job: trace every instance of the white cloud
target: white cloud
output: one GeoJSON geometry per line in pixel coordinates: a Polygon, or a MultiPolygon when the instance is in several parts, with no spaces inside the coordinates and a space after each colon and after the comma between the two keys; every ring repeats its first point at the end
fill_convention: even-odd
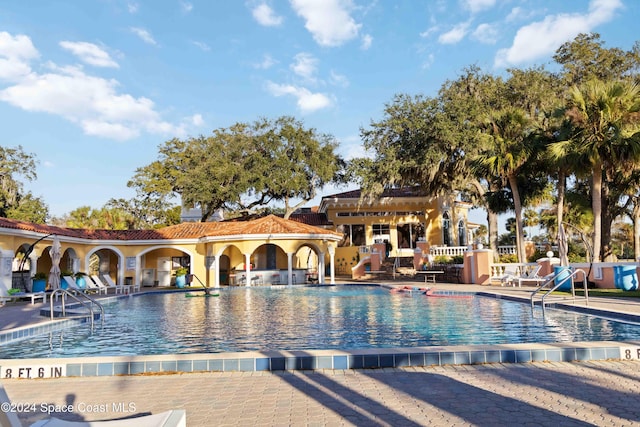
{"type": "Polygon", "coordinates": [[[422,69],[427,69],[431,68],[431,67],[435,61],[435,57],[434,54],[429,54],[425,60],[423,62],[421,66],[422,69]]]}
{"type": "Polygon", "coordinates": [[[132,27],[129,29],[146,43],[153,45],[156,45],[157,43],[152,36],[147,30],[140,28],[136,27],[132,27]]]}
{"type": "Polygon", "coordinates": [[[361,39],[361,49],[366,50],[368,50],[371,46],[373,41],[373,37],[372,36],[368,34],[364,34],[361,39]]]}
{"type": "Polygon", "coordinates": [[[196,46],[202,50],[206,52],[210,51],[212,49],[206,43],[198,41],[192,41],[192,44],[196,46]]]}
{"type": "Polygon", "coordinates": [[[440,31],[440,27],[436,25],[434,25],[432,26],[426,30],[420,33],[419,34],[421,38],[427,38],[431,36],[431,34],[435,33],[439,31],[440,31]]]}
{"type": "Polygon", "coordinates": [[[291,85],[278,84],[268,81],[266,88],[268,92],[277,97],[287,95],[291,95],[297,98],[297,107],[304,113],[310,113],[331,106],[332,102],[330,97],[321,93],[314,93],[303,87],[299,87],[291,85]]]}
{"type": "Polygon", "coordinates": [[[455,44],[461,41],[465,36],[468,30],[469,25],[468,21],[464,23],[461,23],[457,25],[449,31],[445,33],[441,34],[438,40],[441,44],[455,44]]]}
{"type": "Polygon", "coordinates": [[[81,68],[72,66],[61,67],[49,62],[43,65],[47,72],[41,73],[31,71],[30,61],[40,56],[28,37],[24,36],[13,37],[6,33],[0,33],[0,61],[4,61],[5,68],[0,65],[0,80],[11,83],[0,91],[0,100],[26,111],[47,113],[62,117],[81,127],[86,134],[119,140],[126,140],[145,132],[176,136],[181,136],[186,133],[184,128],[162,120],[151,99],[118,92],[119,82],[113,79],[107,79],[86,74],[81,68]],[[5,69],[22,71],[9,73],[5,69]]]}
{"type": "Polygon", "coordinates": [[[297,75],[302,77],[306,80],[312,82],[316,82],[315,74],[317,70],[317,66],[318,60],[312,55],[308,53],[303,52],[298,54],[294,56],[295,62],[290,65],[291,70],[297,75]]]}
{"type": "Polygon", "coordinates": [[[32,43],[29,37],[22,35],[13,36],[6,32],[0,32],[0,80],[15,81],[25,77],[31,73],[30,60],[35,59],[39,57],[39,53],[32,43]]]}
{"type": "Polygon", "coordinates": [[[339,74],[332,70],[330,72],[330,82],[334,85],[338,86],[345,87],[345,88],[349,86],[349,81],[347,77],[343,75],[339,74]]]}
{"type": "Polygon", "coordinates": [[[588,13],[582,14],[578,13],[551,15],[538,22],[534,22],[519,29],[510,48],[501,49],[497,52],[494,62],[495,67],[501,67],[528,62],[551,54],[564,43],[572,39],[581,33],[589,33],[597,26],[612,19],[615,12],[623,6],[620,0],[592,0],[589,5],[588,13]]]}
{"type": "Polygon", "coordinates": [[[106,67],[119,68],[118,63],[113,60],[108,53],[100,47],[92,43],[84,42],[61,41],[59,44],[64,49],[69,51],[76,56],[83,62],[92,65],[100,67],[106,67]]]}
{"type": "Polygon", "coordinates": [[[204,120],[201,114],[194,114],[191,118],[191,123],[195,126],[199,127],[204,125],[204,120]]]}
{"type": "Polygon", "coordinates": [[[463,6],[468,9],[473,13],[476,13],[490,8],[494,6],[497,0],[463,0],[463,6]]]}
{"type": "Polygon", "coordinates": [[[134,14],[139,10],[139,4],[135,2],[128,2],[127,5],[127,9],[129,13],[134,14]]]}
{"type": "Polygon", "coordinates": [[[354,19],[350,16],[349,12],[353,7],[351,0],[289,0],[292,6],[298,15],[305,19],[305,27],[312,35],[314,39],[319,45],[328,47],[339,46],[352,39],[357,37],[361,24],[357,24],[354,19]]]}
{"type": "Polygon", "coordinates": [[[281,16],[276,15],[271,7],[265,3],[262,3],[253,8],[252,13],[255,20],[260,24],[264,26],[278,26],[282,24],[283,20],[281,16]]]}
{"type": "Polygon", "coordinates": [[[522,18],[525,14],[524,10],[520,7],[514,7],[510,12],[505,19],[506,22],[512,22],[522,18]]]}
{"type": "Polygon", "coordinates": [[[482,43],[489,44],[495,44],[499,36],[499,32],[496,26],[484,23],[479,25],[472,33],[473,38],[474,38],[482,43]]]}
{"type": "Polygon", "coordinates": [[[193,6],[190,2],[184,1],[180,1],[180,5],[183,12],[184,13],[189,13],[193,10],[193,6]]]}
{"type": "Polygon", "coordinates": [[[278,62],[272,58],[269,54],[264,54],[261,62],[253,64],[254,68],[261,69],[268,69],[270,68],[278,62]]]}

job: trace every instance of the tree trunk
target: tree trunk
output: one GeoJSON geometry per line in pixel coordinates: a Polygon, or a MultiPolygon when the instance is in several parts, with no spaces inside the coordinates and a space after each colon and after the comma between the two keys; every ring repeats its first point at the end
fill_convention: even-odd
{"type": "Polygon", "coordinates": [[[602,187],[602,206],[601,239],[602,251],[601,259],[606,262],[614,262],[616,259],[611,245],[612,225],[615,218],[612,217],[611,210],[609,206],[609,188],[605,180],[602,187]]]}
{"type": "Polygon", "coordinates": [[[558,173],[557,196],[557,202],[556,206],[557,212],[556,211],[557,221],[557,240],[560,241],[560,228],[563,222],[564,207],[564,203],[566,188],[566,175],[564,170],[560,169],[558,173]]]}
{"type": "Polygon", "coordinates": [[[516,250],[518,258],[518,262],[523,263],[527,262],[525,247],[524,234],[522,215],[522,208],[517,181],[517,175],[510,175],[508,178],[512,193],[516,223],[516,250]]]}
{"type": "Polygon", "coordinates": [[[593,262],[600,262],[601,258],[602,226],[602,175],[603,177],[602,168],[602,162],[598,161],[594,166],[592,180],[592,209],[594,218],[593,223],[593,262]]]}
{"type": "Polygon", "coordinates": [[[634,260],[639,262],[640,258],[640,198],[636,197],[634,201],[634,205],[632,213],[633,217],[633,232],[634,254],[634,260]]]}
{"type": "Polygon", "coordinates": [[[487,210],[488,230],[489,247],[493,252],[494,260],[497,261],[499,260],[498,245],[498,214],[491,211],[487,210]]]}

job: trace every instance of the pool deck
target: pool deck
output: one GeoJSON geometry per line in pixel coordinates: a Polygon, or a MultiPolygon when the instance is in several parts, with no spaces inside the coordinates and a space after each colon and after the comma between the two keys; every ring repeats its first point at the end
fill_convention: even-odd
{"type": "MultiPolygon", "coordinates": [[[[534,425],[584,426],[591,425],[640,425],[640,361],[597,360],[581,362],[492,363],[488,364],[366,369],[328,369],[288,371],[216,372],[121,376],[70,377],[36,380],[4,380],[0,381],[14,405],[20,404],[19,419],[25,425],[51,416],[76,421],[124,418],[180,408],[186,409],[188,426],[276,426],[373,425],[377,426],[534,425]]],[[[49,320],[38,315],[43,303],[9,303],[0,309],[0,331],[32,326],[49,320]]],[[[607,314],[640,317],[640,302],[622,299],[591,297],[588,308],[607,314]]],[[[507,297],[528,300],[531,288],[512,288],[493,286],[430,284],[432,288],[465,292],[484,292],[507,297]]],[[[576,299],[575,307],[584,308],[584,299],[576,299]]],[[[387,284],[424,286],[416,282],[387,284]]],[[[553,302],[574,305],[571,300],[553,302]]]]}

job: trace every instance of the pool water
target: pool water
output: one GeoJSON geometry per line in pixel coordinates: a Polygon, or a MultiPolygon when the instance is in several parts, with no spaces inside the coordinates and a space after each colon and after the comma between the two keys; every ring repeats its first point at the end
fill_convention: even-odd
{"type": "Polygon", "coordinates": [[[388,289],[372,286],[321,286],[323,287],[247,288],[222,289],[219,297],[186,297],[184,293],[149,294],[119,299],[105,305],[106,316],[104,324],[97,322],[93,331],[86,325],[49,333],[42,336],[0,346],[0,358],[9,359],[19,358],[210,353],[242,351],[337,349],[350,349],[485,344],[564,342],[583,341],[625,341],[639,339],[640,326],[551,309],[543,316],[540,309],[531,310],[528,304],[477,296],[470,298],[431,298],[418,293],[390,293],[388,289]]]}

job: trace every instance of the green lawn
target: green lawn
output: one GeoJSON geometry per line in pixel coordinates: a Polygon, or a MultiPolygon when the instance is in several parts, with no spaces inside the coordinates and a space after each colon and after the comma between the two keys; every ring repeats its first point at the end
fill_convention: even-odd
{"type": "MultiPolygon", "coordinates": [[[[640,298],[640,290],[629,291],[625,291],[620,289],[588,289],[589,296],[600,297],[609,297],[632,298],[640,298]]],[[[576,289],[576,295],[584,295],[584,291],[576,289]]]]}

